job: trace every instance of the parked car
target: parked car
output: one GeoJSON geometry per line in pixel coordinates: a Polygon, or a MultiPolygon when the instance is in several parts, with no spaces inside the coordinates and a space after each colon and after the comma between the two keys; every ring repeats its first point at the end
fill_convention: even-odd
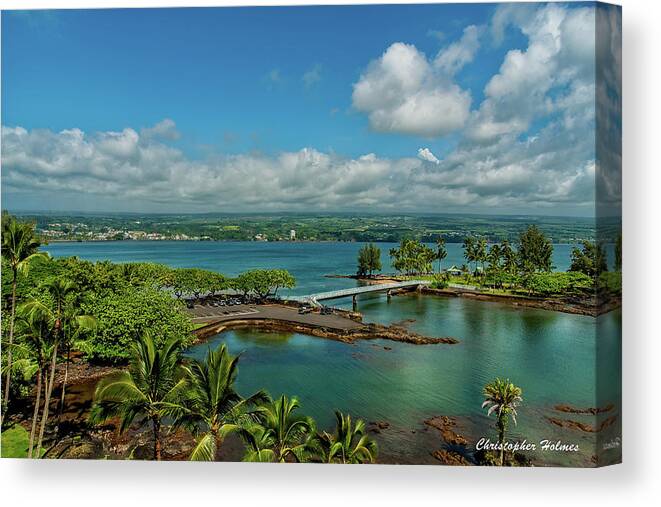
{"type": "Polygon", "coordinates": [[[323,315],[330,315],[333,313],[333,309],[331,307],[325,306],[323,308],[322,306],[320,313],[323,315]]]}
{"type": "Polygon", "coordinates": [[[312,312],[312,307],[308,306],[301,306],[300,308],[299,306],[298,313],[301,314],[307,314],[312,312]]]}

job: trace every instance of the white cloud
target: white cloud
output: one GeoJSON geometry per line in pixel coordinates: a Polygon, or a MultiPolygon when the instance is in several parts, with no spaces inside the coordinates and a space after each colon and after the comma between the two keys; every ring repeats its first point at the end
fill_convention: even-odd
{"type": "Polygon", "coordinates": [[[594,84],[595,7],[574,8],[570,9],[553,3],[534,10],[528,5],[509,4],[499,7],[492,19],[492,32],[496,39],[501,39],[505,26],[516,25],[529,40],[526,50],[514,49],[508,51],[497,74],[491,77],[484,90],[485,98],[478,110],[472,112],[466,135],[475,142],[491,142],[504,135],[515,136],[527,130],[535,118],[543,117],[559,111],[566,111],[569,117],[581,109],[580,114],[594,115],[594,95],[590,98],[590,86],[594,84]],[[552,92],[560,97],[555,101],[552,92]]]}
{"type": "Polygon", "coordinates": [[[454,75],[468,63],[472,61],[480,45],[479,37],[482,30],[473,24],[465,28],[461,39],[451,44],[446,48],[439,52],[434,61],[434,66],[443,72],[448,75],[454,75]]]}
{"type": "Polygon", "coordinates": [[[117,132],[85,133],[78,129],[55,131],[2,126],[2,185],[6,206],[11,208],[28,199],[45,207],[59,199],[65,208],[76,209],[84,202],[92,202],[92,209],[99,209],[103,202],[108,209],[144,211],[218,211],[339,210],[483,211],[488,208],[501,208],[503,212],[518,210],[541,212],[562,202],[562,212],[592,209],[594,194],[594,160],[590,158],[593,147],[580,125],[573,137],[566,137],[560,120],[540,131],[535,142],[501,142],[484,145],[460,146],[441,161],[427,148],[419,148],[417,156],[389,160],[371,152],[352,159],[308,148],[269,156],[261,154],[218,155],[202,159],[193,159],[164,142],[143,135],[130,128],[117,132]],[[592,160],[592,173],[585,167],[592,160]]]}
{"type": "Polygon", "coordinates": [[[439,164],[440,162],[438,158],[427,148],[419,148],[418,151],[418,157],[423,160],[434,163],[435,164],[439,164]]]}
{"type": "Polygon", "coordinates": [[[353,88],[353,106],[359,111],[367,113],[371,127],[377,131],[409,134],[427,137],[440,136],[462,128],[468,117],[471,101],[470,93],[463,90],[439,69],[435,68],[415,46],[402,43],[393,43],[381,57],[370,64],[353,88]]]}
{"type": "Polygon", "coordinates": [[[166,118],[149,128],[142,129],[141,133],[144,137],[149,138],[172,140],[176,140],[180,137],[180,133],[177,131],[175,122],[172,119],[166,118]]]}
{"type": "Polygon", "coordinates": [[[508,50],[497,73],[486,82],[483,101],[471,112],[471,95],[452,80],[455,73],[474,59],[480,40],[480,29],[467,27],[460,39],[450,43],[431,60],[411,44],[395,43],[369,65],[353,88],[353,108],[366,113],[373,130],[434,138],[456,131],[451,144],[444,144],[442,161],[433,154],[433,142],[419,149],[416,156],[391,159],[370,153],[352,159],[310,148],[273,155],[258,154],[219,155],[202,159],[191,158],[167,143],[177,136],[175,123],[167,120],[144,130],[127,128],[119,132],[85,133],[77,128],[58,132],[2,126],[2,192],[15,202],[27,195],[45,201],[57,195],[76,203],[85,196],[98,200],[107,199],[120,209],[131,204],[147,211],[345,210],[482,211],[557,213],[594,213],[595,181],[599,198],[619,206],[620,193],[621,79],[621,22],[615,9],[597,8],[598,33],[605,40],[595,48],[594,7],[508,5],[498,8],[490,25],[497,40],[509,25],[519,28],[528,41],[524,48],[508,50]],[[599,65],[594,67],[595,49],[599,65]],[[595,87],[595,72],[600,73],[595,87]]]}

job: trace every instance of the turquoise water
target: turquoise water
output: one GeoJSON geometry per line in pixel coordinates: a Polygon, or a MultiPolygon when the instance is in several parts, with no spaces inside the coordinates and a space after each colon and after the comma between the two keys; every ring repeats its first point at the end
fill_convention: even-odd
{"type": "MultiPolygon", "coordinates": [[[[614,413],[619,413],[620,388],[621,314],[618,310],[597,319],[589,317],[454,298],[410,295],[387,299],[381,295],[359,299],[358,306],[366,321],[401,324],[426,335],[457,337],[460,344],[419,346],[380,340],[362,341],[352,345],[298,334],[269,333],[253,330],[233,330],[187,351],[192,357],[202,357],[208,348],[225,342],[233,353],[241,353],[238,387],[244,395],[264,387],[274,396],[282,393],[299,396],[304,412],[314,417],[323,428],[332,425],[334,408],[349,412],[368,421],[388,421],[392,426],[375,437],[379,441],[381,461],[405,463],[434,463],[429,453],[442,445],[437,431],[426,429],[423,420],[435,415],[458,416],[461,432],[476,440],[482,436],[494,438],[493,419],[487,419],[481,407],[483,385],[497,376],[507,377],[523,388],[524,403],[519,411],[518,426],[510,426],[510,439],[536,442],[544,438],[579,444],[580,453],[535,452],[534,457],[539,464],[588,465],[596,444],[595,434],[556,427],[548,422],[547,416],[573,419],[594,425],[594,417],[555,412],[552,406],[562,403],[580,407],[603,406],[612,401],[616,406],[614,413]],[[600,392],[595,392],[598,375],[600,392]],[[601,358],[598,371],[595,358],[601,358]]],[[[74,255],[93,260],[164,262],[173,266],[197,266],[234,274],[248,268],[276,266],[289,269],[298,277],[298,294],[356,284],[355,280],[324,278],[322,274],[353,272],[355,255],[360,245],[352,243],[231,243],[121,242],[117,243],[73,243],[48,245],[52,255],[74,255]]],[[[620,431],[619,423],[601,433],[606,440],[620,431]]],[[[569,256],[569,246],[556,246],[556,264],[560,263],[562,249],[569,256]]]]}
{"type": "MultiPolygon", "coordinates": [[[[365,243],[335,242],[193,242],[171,241],[123,241],[119,242],[69,242],[49,244],[45,249],[54,256],[70,256],[75,255],[87,260],[109,260],[115,262],[158,262],[177,267],[196,267],[218,271],[229,276],[234,276],[247,269],[276,267],[290,270],[296,278],[298,284],[291,294],[302,294],[332,290],[353,286],[356,282],[349,279],[327,278],[322,275],[331,274],[352,274],[356,272],[356,260],[358,251],[365,243]]],[[[570,253],[573,245],[555,244],[553,262],[558,270],[566,270],[570,263],[570,253]]],[[[459,243],[446,244],[448,255],[442,265],[446,267],[464,264],[463,251],[459,243]]],[[[382,253],[383,273],[392,273],[388,251],[397,245],[393,243],[378,243],[382,253]]]]}

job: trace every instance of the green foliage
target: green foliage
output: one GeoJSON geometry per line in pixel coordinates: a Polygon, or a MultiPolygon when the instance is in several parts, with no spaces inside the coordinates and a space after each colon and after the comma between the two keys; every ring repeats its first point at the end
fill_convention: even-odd
{"type": "Polygon", "coordinates": [[[131,347],[131,359],[129,371],[112,374],[100,381],[97,385],[94,396],[94,403],[89,417],[91,424],[99,424],[113,417],[120,417],[120,431],[126,431],[137,418],[144,424],[151,424],[154,437],[154,459],[161,460],[161,420],[165,417],[179,414],[187,385],[187,381],[179,362],[179,355],[182,344],[181,339],[175,337],[158,346],[148,333],[143,333],[131,347]]]}
{"type": "Polygon", "coordinates": [[[622,275],[621,271],[615,271],[613,272],[605,272],[601,273],[598,279],[598,284],[601,289],[613,294],[619,295],[622,291],[622,275]]]}
{"type": "Polygon", "coordinates": [[[449,285],[450,277],[448,273],[440,273],[432,275],[432,281],[430,287],[436,289],[446,289],[449,285]]]}
{"type": "Polygon", "coordinates": [[[169,284],[178,298],[184,295],[191,295],[198,299],[202,295],[221,291],[229,287],[228,282],[223,275],[211,271],[194,268],[181,268],[173,270],[169,275],[167,273],[163,275],[164,284],[169,284]]]}
{"type": "MultiPolygon", "coordinates": [[[[0,437],[1,443],[1,458],[28,458],[29,438],[29,433],[20,425],[17,424],[2,432],[0,437]]],[[[42,448],[40,454],[44,454],[45,450],[42,448]]]]}
{"type": "Polygon", "coordinates": [[[417,240],[409,239],[405,239],[400,242],[399,248],[394,248],[390,250],[389,254],[392,259],[392,265],[397,271],[405,273],[407,275],[422,274],[432,272],[432,262],[437,258],[436,253],[433,249],[417,240]]]}
{"type": "Polygon", "coordinates": [[[230,283],[231,286],[245,295],[251,294],[263,299],[269,296],[277,296],[277,291],[281,288],[291,288],[295,287],[296,282],[294,277],[286,270],[280,269],[256,269],[242,273],[230,283]]]}
{"type": "Polygon", "coordinates": [[[592,278],[580,272],[552,272],[550,273],[531,273],[524,277],[523,282],[523,287],[532,293],[542,295],[550,295],[555,294],[564,295],[585,292],[594,288],[594,282],[592,278]]]}
{"type": "Polygon", "coordinates": [[[353,421],[350,415],[335,411],[336,421],[336,427],[333,435],[326,432],[318,434],[311,445],[316,449],[323,462],[328,463],[354,464],[369,463],[375,463],[378,450],[377,443],[368,436],[364,421],[360,419],[353,421]]]}
{"type": "Polygon", "coordinates": [[[531,225],[520,235],[519,240],[518,252],[519,260],[519,268],[525,272],[536,272],[540,271],[547,272],[551,271],[552,267],[552,261],[553,247],[552,243],[537,226],[531,225]]]}
{"type": "Polygon", "coordinates": [[[194,360],[185,368],[188,385],[184,407],[177,419],[177,424],[189,428],[196,436],[196,444],[189,459],[197,461],[213,461],[222,438],[253,420],[256,404],[271,401],[265,391],[260,391],[247,398],[241,397],[235,389],[235,382],[238,371],[239,357],[230,355],[225,344],[221,344],[216,350],[209,349],[204,361],[194,360]]]}
{"type": "Polygon", "coordinates": [[[504,448],[502,445],[505,440],[505,434],[509,417],[511,417],[516,426],[517,413],[516,408],[522,400],[522,389],[507,380],[496,378],[495,380],[485,385],[483,392],[484,400],[482,404],[482,408],[487,408],[487,417],[494,413],[496,416],[496,427],[498,431],[498,441],[501,445],[500,454],[500,466],[504,465],[504,448]]]}
{"type": "Polygon", "coordinates": [[[289,398],[283,395],[277,399],[261,405],[258,410],[258,423],[246,426],[240,434],[248,446],[244,461],[263,461],[268,455],[269,461],[280,462],[291,460],[302,462],[308,460],[310,439],[314,436],[315,422],[309,417],[295,413],[300,406],[297,398],[289,398]]]}
{"type": "Polygon", "coordinates": [[[438,272],[441,273],[441,263],[447,256],[447,250],[445,244],[445,239],[441,236],[439,236],[436,241],[436,255],[435,257],[438,262],[438,272]]]}
{"type": "Polygon", "coordinates": [[[181,338],[185,347],[192,342],[192,324],[181,303],[173,299],[168,293],[154,289],[142,289],[128,288],[122,292],[100,296],[92,294],[83,305],[84,312],[94,317],[97,323],[97,328],[88,341],[88,349],[87,354],[89,358],[106,362],[121,362],[129,358],[132,345],[138,337],[146,333],[151,333],[158,346],[174,338],[181,338]]]}
{"type": "Polygon", "coordinates": [[[597,277],[603,272],[608,271],[605,249],[602,245],[588,241],[584,241],[581,249],[574,247],[571,253],[571,263],[569,271],[580,272],[592,277],[597,277]]]}
{"type": "Polygon", "coordinates": [[[357,272],[358,276],[363,276],[368,275],[371,277],[374,271],[379,271],[382,269],[381,258],[381,250],[371,242],[360,249],[358,255],[358,267],[357,272]]]}

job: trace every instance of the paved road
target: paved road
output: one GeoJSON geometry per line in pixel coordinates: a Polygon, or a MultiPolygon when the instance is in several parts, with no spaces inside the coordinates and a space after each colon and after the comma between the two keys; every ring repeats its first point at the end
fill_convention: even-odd
{"type": "Polygon", "coordinates": [[[344,330],[359,329],[364,325],[337,314],[325,315],[318,313],[299,314],[297,308],[278,305],[239,305],[228,307],[213,307],[196,305],[193,309],[187,311],[193,314],[192,322],[201,323],[221,322],[238,319],[276,319],[322,327],[344,330]]]}

